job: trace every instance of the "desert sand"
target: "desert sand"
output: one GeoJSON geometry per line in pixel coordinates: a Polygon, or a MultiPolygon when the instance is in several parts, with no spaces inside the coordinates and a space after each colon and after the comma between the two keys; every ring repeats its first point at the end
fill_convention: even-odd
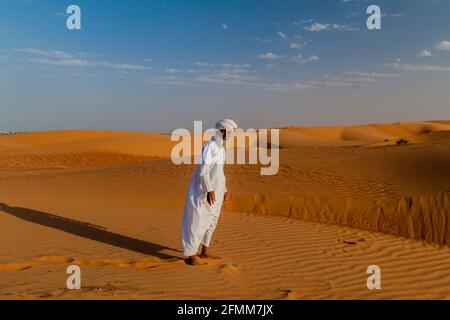
{"type": "Polygon", "coordinates": [[[187,266],[182,259],[180,234],[183,203],[194,165],[175,166],[170,159],[172,144],[168,135],[101,131],[62,131],[30,133],[0,137],[0,299],[450,299],[450,120],[322,128],[288,127],[280,129],[280,172],[275,176],[260,176],[258,165],[228,165],[226,170],[230,199],[223,211],[211,250],[222,259],[204,259],[202,267],[187,266]],[[82,267],[82,290],[66,290],[66,268],[73,263],[82,267]],[[382,290],[368,290],[366,269],[369,265],[379,265],[382,273],[382,290]]]}

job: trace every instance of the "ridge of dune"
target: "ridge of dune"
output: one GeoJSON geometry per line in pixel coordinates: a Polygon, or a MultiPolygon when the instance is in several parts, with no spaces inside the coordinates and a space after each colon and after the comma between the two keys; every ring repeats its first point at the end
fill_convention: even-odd
{"type": "Polygon", "coordinates": [[[68,131],[58,131],[36,132],[5,136],[0,137],[0,150],[18,154],[54,154],[92,152],[118,153],[142,156],[155,157],[169,157],[172,146],[169,135],[155,134],[132,132],[98,131],[92,130],[70,130],[68,131]]]}
{"type": "Polygon", "coordinates": [[[450,245],[450,192],[434,195],[415,197],[401,197],[396,199],[382,198],[376,199],[323,196],[286,196],[264,195],[233,195],[226,206],[226,210],[267,215],[281,216],[320,223],[344,226],[394,235],[417,240],[421,240],[440,245],[450,245]]]}
{"type": "Polygon", "coordinates": [[[173,145],[168,135],[142,133],[86,130],[70,130],[68,131],[54,131],[26,133],[8,136],[0,136],[0,150],[3,154],[0,158],[0,169],[9,169],[70,168],[96,166],[104,166],[136,162],[169,157],[173,145]]]}
{"type": "Polygon", "coordinates": [[[450,140],[450,131],[436,131],[438,132],[421,133],[423,134],[413,135],[408,138],[408,142],[413,143],[426,143],[433,142],[446,141],[450,140]]]}
{"type": "Polygon", "coordinates": [[[369,145],[374,147],[379,146],[389,146],[403,144],[412,144],[427,143],[431,143],[443,141],[450,141],[450,133],[449,129],[444,131],[440,131],[428,132],[406,136],[404,138],[384,141],[371,144],[369,145]]]}
{"type": "Polygon", "coordinates": [[[433,120],[429,121],[429,122],[441,124],[448,125],[450,125],[450,120],[433,120]]]}
{"type": "Polygon", "coordinates": [[[402,122],[390,124],[375,124],[347,126],[311,127],[303,127],[293,126],[283,129],[284,133],[288,135],[297,135],[305,140],[309,139],[321,141],[329,141],[344,142],[348,141],[365,142],[374,142],[387,140],[398,139],[430,132],[446,131],[450,131],[450,122],[442,121],[423,121],[421,122],[402,122]]]}

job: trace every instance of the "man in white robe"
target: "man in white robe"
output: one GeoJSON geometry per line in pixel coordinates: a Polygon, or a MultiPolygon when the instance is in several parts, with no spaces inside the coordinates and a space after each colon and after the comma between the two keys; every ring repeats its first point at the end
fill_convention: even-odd
{"type": "Polygon", "coordinates": [[[182,239],[183,253],[187,257],[186,262],[191,265],[195,265],[199,264],[197,257],[199,246],[202,245],[200,257],[205,258],[210,257],[208,254],[208,248],[219,219],[222,205],[227,199],[226,179],[224,173],[224,166],[226,158],[225,143],[237,129],[237,124],[232,120],[226,119],[219,121],[216,125],[216,134],[211,140],[203,146],[202,153],[201,162],[198,166],[191,180],[185,203],[182,225],[182,239]]]}

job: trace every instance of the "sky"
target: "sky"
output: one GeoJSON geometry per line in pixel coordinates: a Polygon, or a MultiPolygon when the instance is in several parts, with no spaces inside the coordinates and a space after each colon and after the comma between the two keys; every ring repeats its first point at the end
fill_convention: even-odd
{"type": "Polygon", "coordinates": [[[1,0],[0,8],[0,130],[31,131],[77,129],[121,130],[169,133],[177,128],[193,129],[193,120],[202,120],[208,128],[221,118],[232,118],[243,128],[281,127],[290,125],[317,126],[441,119],[450,119],[450,0],[438,0],[213,0],[1,0]],[[379,5],[382,14],[381,30],[369,30],[365,22],[369,16],[366,12],[368,5],[379,5]],[[79,5],[81,12],[81,30],[69,30],[66,25],[68,5],[79,5]]]}

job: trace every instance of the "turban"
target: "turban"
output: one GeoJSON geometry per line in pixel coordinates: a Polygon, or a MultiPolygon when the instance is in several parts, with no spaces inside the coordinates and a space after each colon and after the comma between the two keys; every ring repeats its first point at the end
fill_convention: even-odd
{"type": "Polygon", "coordinates": [[[235,131],[238,127],[238,126],[235,121],[229,119],[225,119],[216,123],[215,127],[219,130],[225,130],[228,132],[235,132],[235,131]]]}

